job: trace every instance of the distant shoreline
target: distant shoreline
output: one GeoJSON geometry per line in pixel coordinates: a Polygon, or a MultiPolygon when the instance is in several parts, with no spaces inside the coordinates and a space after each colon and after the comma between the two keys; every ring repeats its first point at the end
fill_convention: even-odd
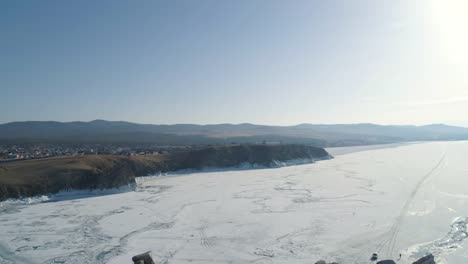
{"type": "Polygon", "coordinates": [[[424,142],[400,142],[398,143],[379,144],[371,145],[358,146],[336,147],[332,147],[326,148],[324,149],[328,152],[333,156],[339,156],[363,151],[381,149],[389,148],[393,148],[412,144],[426,143],[424,142]]]}

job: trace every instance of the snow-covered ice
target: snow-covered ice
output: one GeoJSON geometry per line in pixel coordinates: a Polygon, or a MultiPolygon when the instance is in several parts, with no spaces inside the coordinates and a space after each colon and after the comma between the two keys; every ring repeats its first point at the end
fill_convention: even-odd
{"type": "Polygon", "coordinates": [[[408,263],[431,250],[440,263],[468,263],[467,239],[468,193],[468,142],[436,142],[363,150],[358,152],[333,150],[339,154],[333,159],[310,164],[270,169],[215,171],[139,178],[135,191],[100,196],[92,195],[67,198],[67,194],[56,197],[34,199],[30,202],[8,201],[0,204],[0,263],[131,263],[131,256],[150,250],[158,263],[313,263],[320,259],[345,263],[367,263],[371,254],[377,252],[382,257],[396,259],[401,252],[404,258],[397,263],[408,263]]]}

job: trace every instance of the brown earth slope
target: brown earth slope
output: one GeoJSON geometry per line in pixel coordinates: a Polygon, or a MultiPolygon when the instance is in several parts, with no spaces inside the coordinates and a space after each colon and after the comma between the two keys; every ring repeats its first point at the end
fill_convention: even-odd
{"type": "Polygon", "coordinates": [[[188,169],[201,169],[209,167],[234,167],[244,163],[255,164],[263,166],[274,166],[277,161],[287,161],[297,159],[304,159],[308,161],[330,158],[325,149],[302,145],[237,145],[231,146],[213,147],[197,150],[150,156],[132,156],[94,155],[74,157],[61,157],[45,159],[21,161],[6,163],[0,163],[0,200],[54,193],[64,190],[77,189],[103,189],[112,188],[134,183],[137,176],[143,176],[160,172],[167,172],[188,169]]]}

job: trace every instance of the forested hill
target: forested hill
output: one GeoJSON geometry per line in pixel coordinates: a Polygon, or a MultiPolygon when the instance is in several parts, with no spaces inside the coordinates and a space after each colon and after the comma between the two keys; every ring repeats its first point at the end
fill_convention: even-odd
{"type": "Polygon", "coordinates": [[[332,125],[312,124],[303,124],[291,126],[274,126],[247,124],[231,124],[199,125],[189,124],[161,125],[141,124],[117,121],[96,120],[89,122],[63,122],[45,121],[15,122],[0,125],[0,143],[103,143],[150,143],[168,145],[204,144],[243,143],[252,143],[264,141],[280,141],[284,143],[297,143],[310,144],[318,146],[337,146],[360,145],[409,141],[452,140],[468,140],[468,128],[437,124],[422,126],[386,126],[371,124],[336,124],[332,125]]]}

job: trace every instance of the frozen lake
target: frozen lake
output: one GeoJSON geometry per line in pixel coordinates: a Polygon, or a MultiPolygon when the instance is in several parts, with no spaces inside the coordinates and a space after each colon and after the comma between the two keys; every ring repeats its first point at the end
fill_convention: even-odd
{"type": "Polygon", "coordinates": [[[468,142],[436,142],[395,146],[377,149],[362,149],[358,152],[331,150],[338,155],[333,159],[305,165],[268,169],[209,172],[169,176],[140,178],[135,191],[111,195],[33,203],[5,202],[0,205],[0,263],[131,263],[131,256],[151,250],[158,263],[313,263],[320,259],[345,263],[369,263],[370,254],[377,252],[383,258],[403,258],[396,263],[409,263],[428,252],[434,253],[439,263],[468,263],[467,225],[468,219],[468,142]]]}

